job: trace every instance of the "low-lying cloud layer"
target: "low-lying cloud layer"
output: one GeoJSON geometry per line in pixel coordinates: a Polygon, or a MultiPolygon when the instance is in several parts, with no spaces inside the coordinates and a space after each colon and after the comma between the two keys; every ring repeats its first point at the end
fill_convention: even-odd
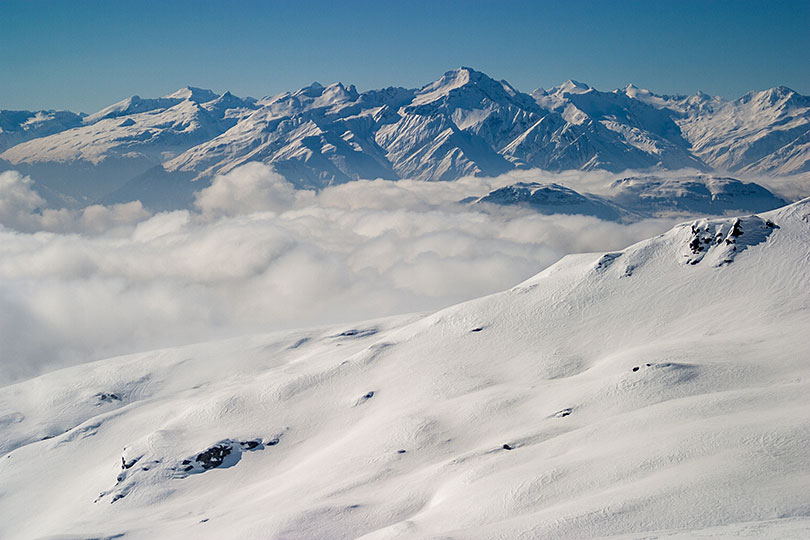
{"type": "Polygon", "coordinates": [[[363,181],[327,188],[321,192],[296,191],[281,177],[261,164],[249,164],[215,179],[212,185],[198,194],[194,209],[150,215],[138,202],[112,206],[91,206],[82,210],[47,209],[29,179],[14,172],[0,173],[0,385],[56,368],[118,354],[233,335],[434,309],[513,286],[570,252],[615,250],[670,228],[673,220],[650,220],[624,225],[581,216],[545,216],[514,208],[483,208],[458,204],[463,197],[478,196],[515,179],[561,182],[559,175],[540,178],[541,173],[521,173],[521,178],[465,179],[450,183],[363,181]]]}

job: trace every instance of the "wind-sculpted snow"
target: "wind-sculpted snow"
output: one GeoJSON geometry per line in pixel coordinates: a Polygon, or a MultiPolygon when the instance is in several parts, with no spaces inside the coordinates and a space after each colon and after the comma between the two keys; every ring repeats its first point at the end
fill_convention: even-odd
{"type": "Polygon", "coordinates": [[[810,199],[765,214],[691,222],[617,252],[571,255],[511,289],[432,313],[231,339],[114,358],[58,371],[0,389],[3,452],[0,456],[0,536],[13,540],[65,535],[71,538],[395,538],[719,538],[745,534],[761,538],[804,538],[810,531],[808,481],[810,433],[806,328],[810,327],[810,199]],[[693,239],[713,234],[703,259],[691,265],[693,239]],[[730,246],[735,246],[733,262],[718,265],[730,246]]]}
{"type": "Polygon", "coordinates": [[[517,170],[674,170],[683,168],[777,175],[806,173],[810,164],[810,99],[784,87],[747,94],[734,102],[707,96],[662,96],[631,86],[605,93],[573,80],[550,90],[537,89],[530,95],[473,69],[463,66],[418,89],[390,88],[360,92],[352,85],[315,83],[300,90],[258,100],[189,87],[160,98],[131,97],[84,118],[70,113],[7,111],[0,113],[0,164],[30,174],[54,190],[83,202],[128,202],[137,199],[158,210],[174,209],[189,204],[192,181],[202,187],[213,178],[254,160],[269,164],[296,187],[315,189],[359,179],[454,180],[468,175],[493,176],[517,170]]]}

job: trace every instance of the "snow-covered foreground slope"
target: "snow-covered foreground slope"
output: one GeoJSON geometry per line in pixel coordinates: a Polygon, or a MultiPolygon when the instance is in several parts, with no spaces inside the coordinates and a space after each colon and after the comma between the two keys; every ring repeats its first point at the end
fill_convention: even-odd
{"type": "Polygon", "coordinates": [[[0,537],[5,538],[404,538],[720,538],[733,537],[800,538],[810,534],[810,422],[807,330],[810,326],[810,198],[766,215],[691,222],[620,252],[570,256],[513,289],[424,316],[406,316],[361,324],[250,337],[116,358],[47,374],[0,390],[0,537]]]}

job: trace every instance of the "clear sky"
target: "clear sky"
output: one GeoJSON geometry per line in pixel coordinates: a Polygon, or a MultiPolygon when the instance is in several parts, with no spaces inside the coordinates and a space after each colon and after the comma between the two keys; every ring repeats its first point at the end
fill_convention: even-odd
{"type": "Polygon", "coordinates": [[[156,97],[188,85],[258,97],[296,89],[315,81],[353,83],[361,90],[392,85],[417,87],[437,79],[443,72],[462,65],[471,66],[524,91],[553,86],[572,78],[606,91],[632,83],[660,93],[693,93],[698,90],[735,99],[747,91],[784,85],[810,95],[810,0],[726,1],[699,0],[505,1],[405,0],[258,1],[121,0],[83,1],[0,0],[0,109],[55,108],[91,112],[133,94],[156,97]]]}

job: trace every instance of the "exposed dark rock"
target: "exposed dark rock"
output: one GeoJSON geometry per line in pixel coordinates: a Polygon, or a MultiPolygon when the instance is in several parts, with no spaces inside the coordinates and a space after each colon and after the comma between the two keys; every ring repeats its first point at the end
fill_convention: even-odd
{"type": "MultiPolygon", "coordinates": [[[[244,451],[254,451],[261,450],[269,446],[274,446],[279,443],[279,438],[275,437],[266,441],[260,438],[241,441],[230,439],[223,440],[193,457],[185,459],[170,469],[182,473],[199,473],[222,466],[229,467],[239,462],[244,451]]],[[[186,475],[180,473],[181,477],[186,475]]]]}
{"type": "MultiPolygon", "coordinates": [[[[243,452],[261,450],[269,446],[274,446],[278,444],[280,435],[266,441],[262,438],[244,440],[226,439],[219,442],[193,456],[179,461],[167,467],[173,478],[184,478],[190,475],[202,473],[218,467],[226,468],[236,465],[241,459],[243,452]]],[[[164,474],[165,470],[155,467],[163,461],[159,459],[143,459],[144,455],[131,459],[122,456],[121,464],[123,470],[116,476],[116,484],[113,489],[101,493],[96,501],[110,495],[113,502],[121,499],[135,486],[140,479],[156,474],[164,474]],[[133,467],[137,463],[142,463],[141,467],[133,467]]],[[[124,454],[133,452],[124,447],[124,454]]]]}
{"type": "Polygon", "coordinates": [[[594,269],[598,271],[604,270],[610,266],[614,261],[622,255],[621,253],[608,253],[599,258],[594,269]]]}
{"type": "Polygon", "coordinates": [[[730,235],[736,238],[737,237],[741,236],[743,233],[741,226],[741,223],[739,218],[734,220],[731,231],[730,230],[730,235]]]}
{"type": "Polygon", "coordinates": [[[373,397],[374,397],[375,393],[374,391],[368,391],[368,392],[361,396],[355,403],[355,405],[360,405],[364,403],[373,397]]]}
{"type": "MultiPolygon", "coordinates": [[[[701,250],[701,238],[697,236],[696,236],[690,241],[689,246],[692,252],[692,253],[696,254],[700,252],[701,250]]],[[[697,233],[696,232],[693,226],[693,234],[697,233]]]]}
{"type": "Polygon", "coordinates": [[[102,392],[95,394],[95,398],[100,402],[105,403],[110,403],[116,401],[121,401],[121,397],[114,393],[103,393],[102,392]]]}
{"type": "Polygon", "coordinates": [[[402,454],[406,453],[406,450],[402,449],[401,449],[397,451],[398,454],[402,454]]]}
{"type": "Polygon", "coordinates": [[[481,332],[483,329],[483,327],[476,327],[469,331],[472,332],[481,332]]]}
{"type": "Polygon", "coordinates": [[[640,367],[638,366],[636,366],[632,368],[632,371],[635,372],[639,371],[640,367]]]}
{"type": "Polygon", "coordinates": [[[378,328],[369,328],[365,329],[351,329],[340,333],[331,337],[340,338],[349,337],[354,338],[358,338],[367,337],[375,334],[378,332],[378,328]]]}
{"type": "Polygon", "coordinates": [[[565,408],[555,413],[554,416],[560,418],[566,417],[572,413],[572,408],[565,408]]]}
{"type": "Polygon", "coordinates": [[[232,452],[232,446],[228,444],[218,444],[197,455],[196,460],[205,470],[218,467],[223,464],[223,460],[232,452]]]}
{"type": "Polygon", "coordinates": [[[511,450],[514,448],[509,445],[510,444],[505,444],[501,447],[505,450],[511,450]]]}
{"type": "Polygon", "coordinates": [[[261,445],[262,443],[261,438],[256,440],[242,441],[240,444],[244,450],[251,450],[255,449],[261,445]]]}

